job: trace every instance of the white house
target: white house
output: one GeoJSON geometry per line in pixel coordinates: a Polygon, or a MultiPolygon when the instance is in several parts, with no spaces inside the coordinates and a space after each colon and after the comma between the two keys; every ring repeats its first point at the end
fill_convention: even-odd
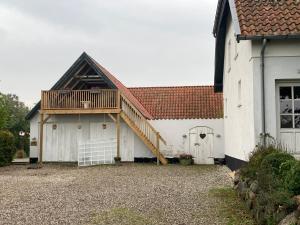
{"type": "Polygon", "coordinates": [[[101,163],[112,163],[115,156],[120,156],[122,161],[132,162],[142,160],[150,160],[157,157],[163,164],[167,164],[169,158],[175,158],[184,153],[191,153],[195,158],[195,163],[202,164],[213,164],[215,159],[224,159],[223,109],[222,94],[214,92],[214,86],[164,87],[142,88],[127,88],[115,77],[84,52],[55,85],[48,91],[42,91],[41,102],[36,105],[27,116],[30,121],[30,133],[31,143],[30,156],[32,161],[37,160],[41,162],[77,162],[81,165],[91,165],[101,163]]]}
{"type": "Polygon", "coordinates": [[[249,154],[261,140],[261,134],[264,138],[268,134],[275,138],[288,148],[296,156],[300,156],[300,5],[299,1],[291,0],[279,1],[219,0],[215,20],[213,33],[216,39],[215,60],[215,92],[223,92],[224,104],[224,124],[226,161],[231,169],[235,169],[248,160],[249,154]]]}

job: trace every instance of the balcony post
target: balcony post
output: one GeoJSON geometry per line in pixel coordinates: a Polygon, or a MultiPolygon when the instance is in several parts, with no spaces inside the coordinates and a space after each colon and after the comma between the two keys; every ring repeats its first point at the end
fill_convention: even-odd
{"type": "Polygon", "coordinates": [[[121,99],[120,101],[121,97],[120,90],[117,90],[117,107],[118,109],[121,108],[121,99]]]}
{"type": "Polygon", "coordinates": [[[41,111],[40,113],[40,128],[39,143],[39,164],[42,165],[43,159],[42,161],[43,153],[43,131],[44,119],[44,115],[41,111]]]}
{"type": "Polygon", "coordinates": [[[117,116],[116,131],[117,129],[117,157],[120,157],[120,113],[118,113],[117,116]]]}
{"type": "Polygon", "coordinates": [[[161,164],[160,163],[159,158],[160,150],[159,149],[160,147],[159,143],[160,145],[159,140],[160,142],[160,136],[159,132],[156,132],[156,144],[157,158],[157,165],[161,164]]]}

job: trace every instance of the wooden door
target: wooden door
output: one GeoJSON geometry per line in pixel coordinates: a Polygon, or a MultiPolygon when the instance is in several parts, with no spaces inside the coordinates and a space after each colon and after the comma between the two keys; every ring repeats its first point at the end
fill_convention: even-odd
{"type": "Polygon", "coordinates": [[[190,154],[192,154],[194,158],[194,163],[197,164],[212,164],[214,163],[213,156],[213,131],[211,128],[202,126],[198,126],[191,129],[190,128],[189,135],[189,148],[190,154]]]}
{"type": "Polygon", "coordinates": [[[134,160],[134,134],[127,124],[123,123],[121,125],[121,143],[120,150],[121,160],[125,162],[133,162],[134,160]]]}

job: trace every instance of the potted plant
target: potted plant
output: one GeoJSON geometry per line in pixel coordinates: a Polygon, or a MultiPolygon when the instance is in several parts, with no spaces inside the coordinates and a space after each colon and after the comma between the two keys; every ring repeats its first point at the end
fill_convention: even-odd
{"type": "Polygon", "coordinates": [[[191,165],[193,164],[193,156],[190,154],[183,153],[183,155],[182,153],[179,157],[179,161],[181,165],[186,165],[184,166],[191,165]]]}
{"type": "Polygon", "coordinates": [[[121,157],[116,156],[115,158],[114,156],[114,160],[116,165],[120,165],[121,163],[121,157]]]}

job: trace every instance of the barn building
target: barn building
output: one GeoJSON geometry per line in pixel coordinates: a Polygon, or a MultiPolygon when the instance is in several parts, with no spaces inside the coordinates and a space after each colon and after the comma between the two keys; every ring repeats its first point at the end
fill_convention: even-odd
{"type": "Polygon", "coordinates": [[[170,159],[178,158],[179,155],[185,153],[193,155],[196,164],[213,164],[216,160],[224,158],[223,147],[224,143],[223,124],[223,100],[222,93],[215,93],[213,86],[150,87],[127,88],[114,76],[87,54],[83,53],[51,89],[41,92],[41,100],[30,112],[27,117],[30,121],[30,137],[31,141],[30,156],[32,161],[38,160],[42,162],[76,162],[80,165],[92,165],[102,163],[113,163],[116,156],[121,157],[121,161],[128,162],[157,159],[163,164],[167,164],[170,159]]]}

